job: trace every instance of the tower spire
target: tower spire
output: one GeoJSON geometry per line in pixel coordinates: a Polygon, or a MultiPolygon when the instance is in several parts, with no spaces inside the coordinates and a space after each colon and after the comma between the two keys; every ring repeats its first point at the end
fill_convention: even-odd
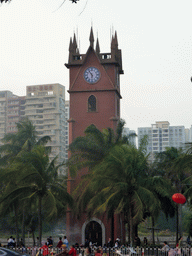
{"type": "Polygon", "coordinates": [[[73,48],[72,38],[70,37],[69,50],[69,52],[71,52],[73,48]]]}
{"type": "Polygon", "coordinates": [[[73,47],[74,53],[76,53],[77,47],[77,45],[76,36],[74,32],[73,43],[73,47]]]}
{"type": "Polygon", "coordinates": [[[94,39],[93,30],[91,26],[90,37],[89,36],[90,45],[93,49],[94,45],[94,39]]]}
{"type": "Polygon", "coordinates": [[[96,53],[99,54],[100,52],[100,50],[99,41],[97,37],[96,46],[96,53]]]}
{"type": "Polygon", "coordinates": [[[73,49],[73,45],[72,38],[70,38],[69,49],[69,61],[68,59],[69,63],[72,61],[73,49]]]}
{"type": "Polygon", "coordinates": [[[117,35],[117,31],[115,31],[114,42],[116,48],[118,48],[118,44],[117,35]]]}

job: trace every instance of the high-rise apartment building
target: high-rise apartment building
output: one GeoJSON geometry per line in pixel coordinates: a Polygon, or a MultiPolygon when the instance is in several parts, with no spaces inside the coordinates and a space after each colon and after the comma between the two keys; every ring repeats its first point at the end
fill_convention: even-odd
{"type": "MultiPolygon", "coordinates": [[[[65,138],[66,146],[65,157],[67,161],[68,158],[68,154],[69,138],[69,131],[68,122],[66,123],[65,132],[65,138]]],[[[66,100],[65,103],[65,119],[68,120],[69,120],[70,112],[70,104],[69,100],[66,100]]]]}
{"type": "Polygon", "coordinates": [[[9,97],[7,101],[7,124],[6,133],[12,133],[17,132],[17,128],[16,124],[25,116],[25,96],[22,97],[14,95],[10,97],[9,97]]]}
{"type": "MultiPolygon", "coordinates": [[[[6,133],[12,133],[17,132],[17,128],[16,124],[24,117],[28,117],[32,122],[36,128],[39,138],[47,135],[51,137],[51,141],[46,144],[51,147],[51,152],[50,157],[51,161],[55,156],[58,156],[58,163],[65,161],[67,161],[68,157],[67,151],[68,149],[68,123],[67,121],[69,117],[69,101],[65,101],[65,87],[60,84],[45,84],[43,85],[32,85],[26,87],[26,96],[21,97],[15,95],[9,91],[0,91],[0,145],[2,145],[2,139],[6,133]]],[[[65,169],[63,167],[60,171],[65,169]]]]}
{"type": "Polygon", "coordinates": [[[65,109],[65,87],[60,84],[45,84],[43,85],[34,85],[26,87],[25,108],[25,115],[32,121],[36,128],[39,137],[47,136],[51,136],[51,141],[47,143],[47,146],[51,146],[51,150],[50,159],[52,159],[56,156],[58,156],[58,163],[64,162],[62,160],[67,160],[67,156],[66,152],[68,144],[68,128],[67,117],[65,109]]]}
{"type": "Polygon", "coordinates": [[[9,91],[0,91],[0,145],[2,145],[2,141],[1,140],[7,132],[8,133],[13,133],[17,131],[16,123],[18,123],[24,115],[24,111],[25,97],[20,97],[16,95],[9,91]]]}
{"type": "MultiPolygon", "coordinates": [[[[12,92],[8,91],[1,91],[0,94],[0,141],[3,138],[6,132],[7,120],[7,101],[8,97],[11,97],[13,95],[12,92]]],[[[2,143],[0,142],[1,143],[0,146],[2,143]]]]}
{"type": "Polygon", "coordinates": [[[189,141],[186,140],[185,126],[170,126],[169,122],[167,121],[161,121],[151,125],[151,127],[139,127],[138,130],[138,146],[140,145],[144,136],[147,136],[148,143],[147,148],[147,153],[151,153],[151,160],[153,160],[155,153],[157,153],[165,151],[167,147],[172,147],[181,148],[185,149],[185,143],[189,141]]]}

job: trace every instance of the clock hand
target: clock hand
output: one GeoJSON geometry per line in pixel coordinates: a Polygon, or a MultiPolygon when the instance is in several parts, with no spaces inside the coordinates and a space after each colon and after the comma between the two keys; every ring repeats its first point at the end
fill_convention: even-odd
{"type": "Polygon", "coordinates": [[[90,76],[93,77],[93,75],[91,71],[88,72],[92,75],[90,76]]]}

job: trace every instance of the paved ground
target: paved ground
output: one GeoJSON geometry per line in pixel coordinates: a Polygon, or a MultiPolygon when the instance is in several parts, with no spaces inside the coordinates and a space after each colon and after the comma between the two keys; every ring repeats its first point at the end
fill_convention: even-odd
{"type": "MultiPolygon", "coordinates": [[[[21,254],[17,252],[9,250],[9,249],[4,248],[0,248],[0,255],[3,256],[21,256],[21,254]]],[[[24,256],[28,254],[22,254],[24,256]]]]}

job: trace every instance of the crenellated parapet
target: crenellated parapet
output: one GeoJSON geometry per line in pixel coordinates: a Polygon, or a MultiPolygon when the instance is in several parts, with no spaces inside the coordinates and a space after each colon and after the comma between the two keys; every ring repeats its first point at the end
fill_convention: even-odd
{"type": "Polygon", "coordinates": [[[115,64],[118,68],[119,74],[123,74],[124,72],[122,68],[122,58],[121,51],[118,47],[117,32],[112,36],[111,41],[111,52],[105,53],[101,53],[100,50],[99,39],[97,38],[95,50],[94,47],[94,36],[92,26],[91,29],[89,38],[90,44],[90,45],[87,51],[87,53],[83,54],[80,53],[77,45],[76,36],[74,32],[73,41],[71,37],[70,39],[69,50],[69,54],[68,63],[64,64],[68,69],[70,66],[83,65],[90,50],[90,49],[94,50],[101,64],[103,65],[110,64],[115,64]]]}

